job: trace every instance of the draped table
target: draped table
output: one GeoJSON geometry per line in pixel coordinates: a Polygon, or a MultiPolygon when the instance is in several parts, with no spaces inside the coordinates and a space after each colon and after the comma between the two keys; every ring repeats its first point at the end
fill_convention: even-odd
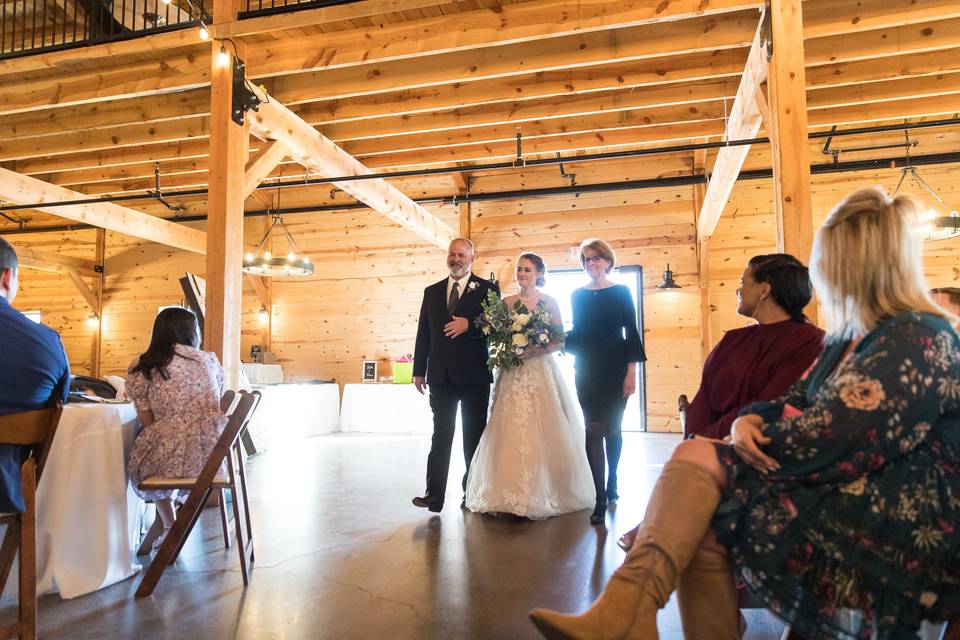
{"type": "Polygon", "coordinates": [[[403,433],[417,434],[430,434],[433,429],[433,419],[427,394],[421,395],[412,384],[345,384],[341,409],[340,426],[341,432],[403,433]]]}
{"type": "MultiPolygon", "coordinates": [[[[141,567],[133,562],[133,551],[137,544],[143,504],[130,487],[126,471],[127,456],[137,432],[138,423],[134,405],[125,403],[107,404],[66,404],[37,492],[37,556],[38,594],[57,590],[63,598],[74,598],[97,590],[133,576],[141,567]]],[[[15,589],[16,580],[9,580],[7,586],[15,589]]]]}

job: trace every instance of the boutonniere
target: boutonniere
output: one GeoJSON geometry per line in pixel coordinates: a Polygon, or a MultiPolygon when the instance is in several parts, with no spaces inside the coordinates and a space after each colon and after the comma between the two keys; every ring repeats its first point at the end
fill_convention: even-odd
{"type": "Polygon", "coordinates": [[[471,281],[468,285],[467,287],[468,291],[472,291],[476,289],[478,287],[478,283],[475,281],[471,281]]]}

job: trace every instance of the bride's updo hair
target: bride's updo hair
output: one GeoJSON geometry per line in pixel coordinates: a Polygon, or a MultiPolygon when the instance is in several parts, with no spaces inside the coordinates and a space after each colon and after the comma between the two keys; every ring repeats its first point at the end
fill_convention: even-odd
{"type": "Polygon", "coordinates": [[[545,284],[546,268],[543,259],[538,255],[532,252],[528,252],[520,255],[517,260],[517,265],[519,265],[520,260],[526,259],[533,263],[537,273],[537,277],[535,283],[537,287],[543,287],[545,284]]]}

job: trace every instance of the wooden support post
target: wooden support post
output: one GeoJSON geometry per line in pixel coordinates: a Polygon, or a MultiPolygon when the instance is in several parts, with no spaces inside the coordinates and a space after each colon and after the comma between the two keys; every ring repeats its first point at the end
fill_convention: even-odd
{"type": "Polygon", "coordinates": [[[773,52],[768,71],[768,81],[770,93],[770,109],[773,122],[772,147],[778,251],[790,253],[805,263],[809,262],[813,233],[809,143],[807,138],[808,126],[801,0],[773,0],[771,4],[771,24],[773,52]]]}
{"type": "Polygon", "coordinates": [[[103,308],[104,278],[103,267],[105,260],[105,249],[106,231],[102,228],[96,230],[96,248],[95,261],[101,267],[94,280],[95,284],[94,289],[97,302],[96,314],[98,321],[94,332],[91,357],[91,376],[100,377],[100,365],[102,346],[103,308]]]}
{"type": "MultiPolygon", "coordinates": [[[[237,388],[239,381],[241,302],[242,298],[243,214],[245,167],[248,155],[248,124],[238,125],[232,120],[232,65],[222,65],[217,62],[221,43],[214,40],[211,44],[211,93],[209,187],[206,271],[206,291],[204,348],[217,354],[225,370],[225,383],[228,388],[237,388]]],[[[236,19],[236,2],[224,1],[215,5],[215,23],[236,19]]],[[[245,54],[244,42],[236,41],[236,53],[241,59],[245,54]]],[[[226,45],[227,52],[234,53],[233,46],[226,45]]]]}
{"type": "MultiPolygon", "coordinates": [[[[704,363],[713,345],[710,312],[710,298],[709,287],[710,283],[709,270],[709,238],[698,237],[696,247],[698,266],[698,281],[700,297],[699,301],[700,311],[700,330],[701,364],[704,363]]],[[[699,184],[693,186],[693,202],[695,217],[697,216],[703,201],[705,187],[699,184]]]]}
{"type": "Polygon", "coordinates": [[[460,221],[459,226],[459,236],[466,238],[471,238],[472,224],[470,206],[469,202],[463,202],[458,204],[460,221]]]}
{"type": "MultiPolygon", "coordinates": [[[[772,128],[770,132],[777,228],[777,251],[792,254],[805,264],[809,264],[813,238],[813,223],[809,144],[802,14],[801,0],[773,0],[771,4],[771,36],[773,44],[773,53],[768,69],[768,79],[772,128]]],[[[817,319],[817,306],[815,300],[805,309],[809,318],[817,319]]]]}

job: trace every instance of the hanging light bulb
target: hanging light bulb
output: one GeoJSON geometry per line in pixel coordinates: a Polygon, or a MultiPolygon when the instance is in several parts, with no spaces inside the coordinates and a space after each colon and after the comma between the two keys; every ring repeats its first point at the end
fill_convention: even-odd
{"type": "Polygon", "coordinates": [[[201,40],[205,41],[209,39],[209,33],[203,23],[201,23],[199,29],[199,36],[201,40]]]}
{"type": "Polygon", "coordinates": [[[171,4],[172,0],[162,0],[163,4],[167,5],[171,4]]]}
{"type": "Polygon", "coordinates": [[[94,329],[98,326],[99,322],[99,318],[95,313],[92,313],[87,317],[86,322],[88,328],[94,329]]]}
{"type": "Polygon", "coordinates": [[[224,45],[222,43],[217,57],[218,66],[225,67],[229,65],[231,60],[230,56],[227,51],[224,45]]]}
{"type": "Polygon", "coordinates": [[[287,258],[288,262],[293,262],[296,258],[296,257],[295,253],[291,251],[291,252],[288,253],[287,258]]]}
{"type": "Polygon", "coordinates": [[[264,259],[268,261],[272,259],[272,255],[271,252],[267,251],[265,252],[264,253],[264,259]]]}
{"type": "Polygon", "coordinates": [[[269,319],[269,312],[265,306],[266,305],[262,305],[258,313],[258,319],[261,324],[266,324],[269,319]]]}
{"type": "Polygon", "coordinates": [[[245,256],[245,262],[250,263],[254,262],[254,254],[250,252],[247,252],[245,256]]]}

